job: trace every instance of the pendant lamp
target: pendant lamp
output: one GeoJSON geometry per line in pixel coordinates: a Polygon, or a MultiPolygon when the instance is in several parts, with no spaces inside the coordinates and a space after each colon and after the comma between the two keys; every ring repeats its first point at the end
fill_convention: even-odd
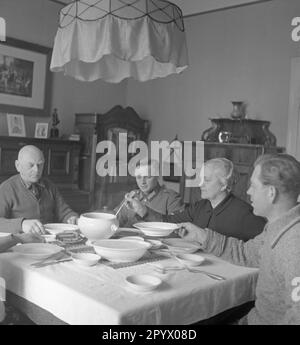
{"type": "Polygon", "coordinates": [[[61,72],[82,81],[94,81],[99,79],[116,84],[126,78],[133,78],[139,81],[145,81],[157,78],[165,77],[171,74],[182,72],[188,65],[187,51],[184,24],[181,10],[178,6],[168,1],[158,0],[77,0],[61,9],[58,30],[56,34],[53,50],[50,69],[54,72],[61,72]]]}

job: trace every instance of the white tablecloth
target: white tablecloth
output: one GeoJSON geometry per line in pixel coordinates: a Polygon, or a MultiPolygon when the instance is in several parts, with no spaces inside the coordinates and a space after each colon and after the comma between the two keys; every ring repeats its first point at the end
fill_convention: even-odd
{"type": "MultiPolygon", "coordinates": [[[[157,262],[116,269],[104,265],[100,263],[96,266],[87,268],[79,266],[72,262],[67,262],[41,268],[34,268],[29,265],[35,260],[14,253],[1,253],[0,258],[0,276],[5,279],[7,289],[46,310],[65,322],[71,324],[104,324],[108,325],[119,324],[147,325],[164,324],[189,324],[209,318],[231,308],[253,300],[258,272],[257,269],[241,267],[233,265],[211,255],[201,254],[208,259],[201,267],[209,272],[215,273],[226,277],[227,281],[217,281],[199,273],[192,273],[185,270],[170,272],[163,275],[156,272],[153,267],[157,262]],[[128,275],[135,273],[147,273],[157,275],[163,279],[163,284],[155,291],[148,293],[141,293],[135,292],[128,287],[124,278],[128,275]]],[[[175,265],[174,259],[166,259],[158,262],[164,265],[175,265]]]]}

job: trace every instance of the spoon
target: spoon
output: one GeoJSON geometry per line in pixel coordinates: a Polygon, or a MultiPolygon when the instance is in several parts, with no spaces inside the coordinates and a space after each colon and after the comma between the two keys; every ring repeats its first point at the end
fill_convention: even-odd
{"type": "Polygon", "coordinates": [[[120,205],[118,209],[115,214],[116,217],[118,214],[125,204],[126,200],[124,199],[120,205]]]}

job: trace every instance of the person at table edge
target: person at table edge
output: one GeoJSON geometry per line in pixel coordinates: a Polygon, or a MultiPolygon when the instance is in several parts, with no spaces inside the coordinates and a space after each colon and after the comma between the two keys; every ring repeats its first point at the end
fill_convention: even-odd
{"type": "Polygon", "coordinates": [[[190,222],[195,224],[202,228],[208,228],[224,235],[237,238],[246,241],[261,233],[266,222],[264,218],[253,214],[251,205],[232,194],[231,189],[234,179],[234,170],[233,163],[229,160],[225,158],[215,158],[205,162],[201,169],[202,180],[200,185],[202,200],[190,205],[183,210],[172,215],[163,215],[142,204],[135,198],[130,195],[126,196],[132,208],[139,216],[141,221],[161,221],[177,223],[190,222]]]}
{"type": "Polygon", "coordinates": [[[198,242],[204,251],[218,256],[235,264],[260,268],[256,288],[256,294],[255,307],[244,317],[240,320],[239,324],[261,325],[300,324],[300,205],[297,201],[300,191],[300,163],[292,156],[285,154],[268,154],[259,157],[255,163],[255,168],[251,177],[251,183],[248,191],[255,214],[266,217],[268,221],[262,233],[253,239],[245,243],[234,238],[229,238],[208,229],[202,229],[190,223],[183,223],[179,235],[187,240],[198,242]]]}
{"type": "MultiPolygon", "coordinates": [[[[136,198],[144,205],[155,211],[165,215],[173,213],[184,208],[182,200],[179,194],[173,190],[167,188],[159,183],[158,179],[159,173],[159,166],[157,161],[148,159],[140,161],[135,170],[135,176],[137,185],[139,189],[132,190],[128,195],[136,198]]],[[[125,203],[125,206],[121,208],[118,217],[120,227],[130,227],[139,221],[139,220],[135,213],[131,208],[129,204],[125,203]]],[[[115,207],[115,211],[121,206],[115,207]]]]}
{"type": "MultiPolygon", "coordinates": [[[[4,252],[17,244],[32,243],[44,242],[43,238],[39,234],[27,233],[22,233],[18,234],[8,234],[4,237],[0,237],[0,253],[4,252]]],[[[30,320],[18,310],[11,305],[6,302],[2,302],[0,298],[0,325],[5,325],[22,324],[26,324],[30,320]],[[5,303],[2,306],[1,303],[5,303]]],[[[0,288],[1,290],[1,285],[0,288]]]]}
{"type": "Polygon", "coordinates": [[[75,224],[79,215],[71,209],[65,202],[55,185],[46,178],[42,178],[42,174],[44,166],[44,157],[42,152],[36,147],[32,145],[27,145],[20,149],[18,154],[18,158],[15,162],[16,169],[19,173],[9,178],[0,185],[0,232],[4,232],[17,233],[21,232],[44,233],[44,229],[43,224],[53,222],[65,222],[75,224]]]}

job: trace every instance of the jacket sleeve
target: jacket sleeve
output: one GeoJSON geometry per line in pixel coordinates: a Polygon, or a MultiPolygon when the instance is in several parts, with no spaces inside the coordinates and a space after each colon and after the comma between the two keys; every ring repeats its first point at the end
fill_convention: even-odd
{"type": "Polygon", "coordinates": [[[195,209],[196,208],[194,204],[192,204],[185,207],[171,215],[169,215],[163,216],[163,220],[168,222],[177,223],[189,222],[193,222],[194,217],[195,209]]]}
{"type": "Polygon", "coordinates": [[[243,266],[254,267],[259,267],[260,263],[261,255],[261,250],[263,246],[265,239],[266,233],[265,229],[261,234],[250,240],[246,242],[232,237],[227,237],[216,232],[208,229],[206,229],[207,235],[206,241],[202,245],[203,250],[206,252],[211,253],[235,264],[243,266]]]}
{"type": "Polygon", "coordinates": [[[300,226],[298,223],[295,228],[285,233],[281,239],[273,249],[275,251],[274,256],[276,260],[272,269],[273,272],[276,279],[274,283],[279,287],[281,287],[284,301],[285,309],[283,319],[281,323],[283,324],[300,325],[300,253],[299,240],[300,226]]]}
{"type": "Polygon", "coordinates": [[[1,185],[0,188],[0,232],[19,233],[22,229],[22,222],[24,218],[19,218],[9,219],[10,215],[10,209],[12,202],[12,193],[9,191],[7,186],[1,185]]]}
{"type": "Polygon", "coordinates": [[[51,182],[50,186],[52,194],[54,198],[55,206],[55,218],[56,218],[58,222],[66,222],[70,217],[74,216],[78,217],[78,214],[72,210],[63,198],[56,186],[54,186],[51,182]]]}
{"type": "Polygon", "coordinates": [[[163,215],[155,211],[148,207],[147,208],[147,214],[143,219],[143,220],[150,221],[160,221],[176,223],[188,222],[192,222],[193,220],[193,215],[195,211],[195,207],[194,205],[190,205],[171,215],[163,215]]]}

